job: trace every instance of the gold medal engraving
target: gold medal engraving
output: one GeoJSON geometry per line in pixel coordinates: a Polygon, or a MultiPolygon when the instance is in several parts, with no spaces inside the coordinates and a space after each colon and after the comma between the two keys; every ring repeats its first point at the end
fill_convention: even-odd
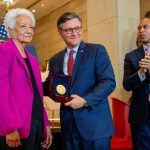
{"type": "Polygon", "coordinates": [[[62,95],[66,93],[66,89],[65,86],[61,85],[57,85],[56,90],[56,91],[59,92],[57,93],[62,95]]]}

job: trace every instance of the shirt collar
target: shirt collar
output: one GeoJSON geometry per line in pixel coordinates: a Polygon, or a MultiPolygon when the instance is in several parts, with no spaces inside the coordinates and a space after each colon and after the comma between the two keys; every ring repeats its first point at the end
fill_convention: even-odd
{"type": "MultiPolygon", "coordinates": [[[[73,48],[74,52],[75,51],[76,54],[78,50],[80,44],[73,48]]],[[[71,49],[67,47],[67,50],[68,56],[71,49]]]]}
{"type": "Polygon", "coordinates": [[[144,51],[146,51],[147,47],[150,47],[144,44],[143,45],[144,51]]]}

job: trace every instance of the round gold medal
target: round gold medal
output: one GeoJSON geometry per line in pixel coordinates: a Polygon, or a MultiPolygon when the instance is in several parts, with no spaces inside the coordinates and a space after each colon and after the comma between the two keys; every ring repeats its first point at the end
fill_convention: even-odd
{"type": "Polygon", "coordinates": [[[62,95],[66,93],[66,89],[65,86],[61,85],[57,85],[56,90],[56,91],[59,92],[57,93],[62,95]]]}

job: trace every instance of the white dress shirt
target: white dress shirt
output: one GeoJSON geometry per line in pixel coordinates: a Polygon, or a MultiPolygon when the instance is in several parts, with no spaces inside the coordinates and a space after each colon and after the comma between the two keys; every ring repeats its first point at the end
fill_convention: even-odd
{"type": "MultiPolygon", "coordinates": [[[[65,75],[68,75],[68,71],[67,67],[69,56],[70,50],[72,49],[67,48],[67,50],[64,57],[63,67],[63,71],[65,75]]],[[[80,44],[79,45],[74,48],[73,47],[74,53],[73,52],[74,63],[75,61],[75,60],[79,46],[80,44]]]]}

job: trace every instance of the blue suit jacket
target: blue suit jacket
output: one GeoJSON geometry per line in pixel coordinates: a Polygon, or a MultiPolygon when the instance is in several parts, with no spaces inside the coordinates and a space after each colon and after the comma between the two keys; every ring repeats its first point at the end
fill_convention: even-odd
{"type": "MultiPolygon", "coordinates": [[[[71,87],[71,94],[75,94],[80,96],[84,98],[88,103],[88,107],[84,107],[80,109],[74,109],[67,107],[62,104],[60,110],[61,127],[62,129],[63,140],[67,140],[70,134],[72,125],[72,120],[74,116],[77,127],[82,137],[86,140],[93,140],[97,139],[101,137],[107,137],[112,135],[114,131],[110,110],[107,97],[111,94],[115,87],[115,79],[113,69],[107,53],[104,46],[96,44],[92,44],[81,42],[77,54],[73,70],[72,80],[71,87]]],[[[63,74],[63,66],[64,56],[66,49],[53,56],[50,60],[50,73],[56,73],[63,74]]],[[[46,92],[47,87],[43,90],[46,92]]]]}
{"type": "Polygon", "coordinates": [[[128,91],[132,91],[132,94],[130,102],[129,118],[129,122],[132,123],[144,123],[147,121],[149,113],[149,104],[148,99],[150,91],[149,87],[150,81],[149,73],[147,71],[146,74],[146,78],[142,83],[138,75],[138,70],[140,69],[139,65],[139,61],[145,56],[144,50],[142,45],[141,47],[134,50],[126,54],[125,58],[124,67],[124,75],[123,84],[124,88],[128,91]]]}

